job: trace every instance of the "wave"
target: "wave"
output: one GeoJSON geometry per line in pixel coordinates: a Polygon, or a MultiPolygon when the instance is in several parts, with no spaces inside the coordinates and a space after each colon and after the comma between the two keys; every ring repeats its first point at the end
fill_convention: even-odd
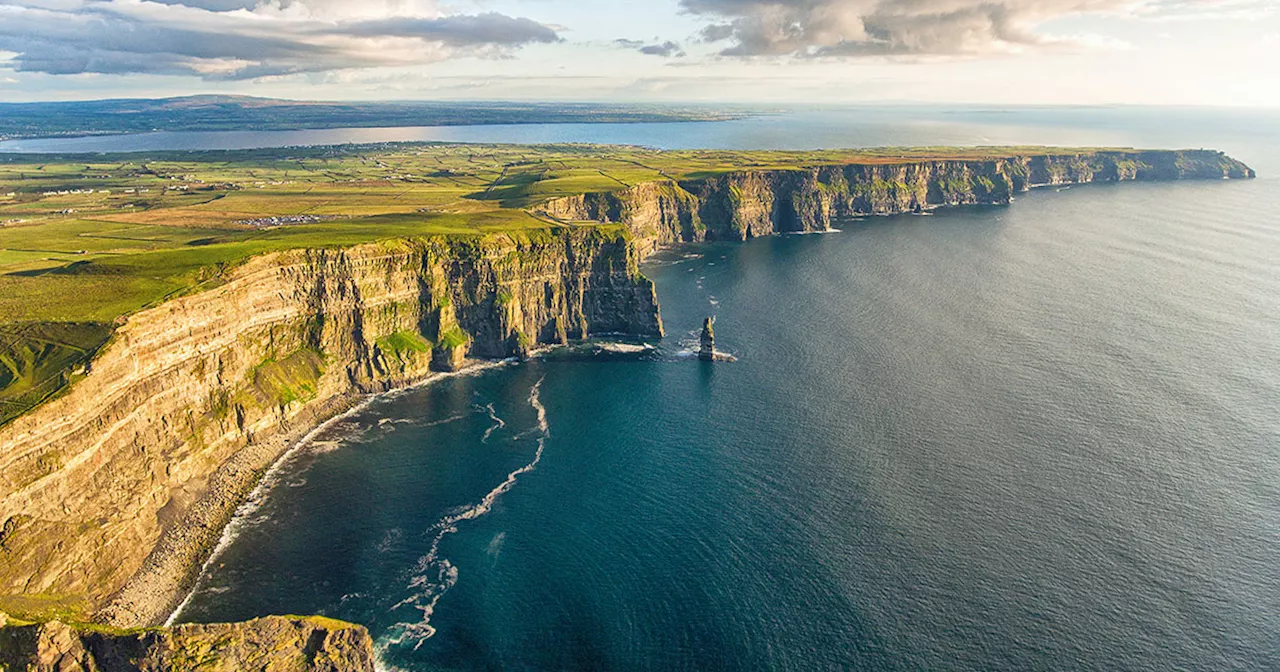
{"type": "Polygon", "coordinates": [[[439,557],[440,545],[445,537],[457,531],[460,523],[478,518],[490,512],[498,499],[515,485],[519,477],[535,470],[542,458],[549,433],[546,410],[540,401],[540,389],[544,379],[539,380],[531,389],[528,401],[537,413],[537,448],[531,462],[509,473],[504,481],[490,491],[478,503],[463,507],[443,517],[427,531],[433,535],[428,552],[419,560],[413,571],[414,575],[407,586],[410,596],[392,606],[390,612],[406,607],[412,607],[421,613],[419,621],[398,623],[389,628],[389,636],[378,646],[383,652],[391,645],[399,646],[411,641],[415,651],[437,632],[429,622],[440,599],[458,581],[458,569],[447,559],[439,557]]]}
{"type": "Polygon", "coordinates": [[[481,440],[482,443],[487,443],[491,435],[496,431],[505,427],[505,422],[497,415],[493,403],[490,403],[483,409],[487,411],[490,418],[495,424],[488,428],[484,433],[481,440]]]}
{"type": "Polygon", "coordinates": [[[605,342],[597,344],[602,351],[618,354],[635,354],[647,352],[655,349],[654,346],[646,344],[635,344],[615,342],[605,342]]]}
{"type": "Polygon", "coordinates": [[[468,416],[464,414],[456,414],[444,419],[428,422],[421,425],[423,427],[434,427],[452,423],[463,419],[468,416]]]}
{"type": "Polygon", "coordinates": [[[801,231],[785,232],[779,235],[788,236],[815,235],[823,235],[843,232],[842,229],[831,227],[819,230],[801,231]]]}
{"type": "MultiPolygon", "coordinates": [[[[272,489],[281,482],[286,466],[290,465],[321,433],[369,407],[377,397],[370,396],[347,411],[328,420],[314,428],[282,455],[267,471],[245,500],[236,510],[230,522],[225,526],[213,551],[201,566],[199,576],[204,577],[208,569],[226,550],[235,540],[243,529],[260,523],[266,518],[257,516],[272,489]]],[[[198,590],[198,586],[191,590],[165,621],[165,627],[172,626],[191,601],[198,590]]]]}

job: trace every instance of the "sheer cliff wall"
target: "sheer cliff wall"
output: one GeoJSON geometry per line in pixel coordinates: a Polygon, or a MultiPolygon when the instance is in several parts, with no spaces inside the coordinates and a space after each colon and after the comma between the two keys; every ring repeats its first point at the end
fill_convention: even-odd
{"type": "Polygon", "coordinates": [[[596,333],[661,334],[653,285],[639,273],[637,251],[621,236],[586,228],[533,234],[519,241],[505,236],[441,241],[403,241],[338,250],[299,250],[251,259],[217,288],[172,300],[128,318],[93,363],[88,374],[60,397],[0,429],[0,594],[84,595],[104,621],[123,626],[156,624],[174,607],[227,520],[261,473],[302,432],[353,403],[358,396],[421,380],[434,368],[451,368],[465,352],[492,359],[518,354],[538,344],[562,342],[596,333]]]}
{"type": "Polygon", "coordinates": [[[626,224],[646,251],[656,245],[707,240],[740,240],[777,233],[826,230],[837,220],[858,216],[905,213],[961,204],[1008,204],[1015,195],[1035,187],[1100,182],[1246,178],[1255,176],[1247,166],[1216,151],[1114,151],[1042,156],[1020,156],[983,160],[940,160],[842,164],[793,169],[736,171],[699,179],[649,182],[618,191],[586,194],[555,199],[542,206],[541,213],[560,221],[598,221],[626,224]]]}

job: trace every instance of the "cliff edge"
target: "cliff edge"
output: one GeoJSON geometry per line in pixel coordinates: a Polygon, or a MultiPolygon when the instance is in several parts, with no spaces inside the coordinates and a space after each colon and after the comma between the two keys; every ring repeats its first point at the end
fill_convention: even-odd
{"type": "Polygon", "coordinates": [[[658,245],[709,240],[739,240],[778,233],[828,230],[838,220],[862,216],[919,212],[940,207],[983,204],[994,205],[1010,204],[1015,195],[1037,187],[1105,182],[1228,179],[1255,178],[1254,170],[1218,151],[1110,150],[1103,151],[966,160],[882,160],[783,169],[731,171],[702,178],[645,182],[623,190],[583,194],[553,199],[541,205],[540,212],[552,220],[605,222],[625,224],[647,253],[658,245]]]}

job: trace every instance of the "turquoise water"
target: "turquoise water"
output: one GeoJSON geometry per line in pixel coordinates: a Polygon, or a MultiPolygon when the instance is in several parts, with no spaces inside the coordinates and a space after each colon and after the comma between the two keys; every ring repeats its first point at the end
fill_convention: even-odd
{"type": "Polygon", "coordinates": [[[1202,141],[1175,123],[1070,129],[1070,114],[1049,132],[1176,140],[1150,144],[1225,147],[1254,165],[1263,177],[1251,182],[1101,185],[1027,194],[1008,207],[978,207],[844,223],[840,232],[681,248],[650,262],[669,336],[647,351],[598,344],[444,380],[380,400],[332,424],[284,463],[234,527],[234,539],[211,563],[180,621],[230,620],[272,613],[320,613],[368,624],[388,665],[407,670],[460,669],[1280,670],[1280,180],[1280,126],[1205,125],[1202,141]],[[739,361],[706,365],[687,357],[696,330],[706,315],[716,315],[719,344],[739,361]]]}

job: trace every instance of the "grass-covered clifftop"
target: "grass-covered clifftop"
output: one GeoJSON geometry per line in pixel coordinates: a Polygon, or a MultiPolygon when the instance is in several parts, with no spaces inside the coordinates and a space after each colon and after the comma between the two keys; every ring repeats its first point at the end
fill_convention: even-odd
{"type": "Polygon", "coordinates": [[[1121,179],[1250,176],[1248,167],[1218,153],[1024,147],[960,148],[895,148],[796,152],[670,151],[594,146],[421,145],[69,156],[0,155],[0,426],[60,391],[82,370],[122,317],[175,296],[217,286],[229,270],[252,256],[289,249],[343,247],[389,239],[439,236],[468,237],[499,233],[521,237],[590,226],[612,235],[644,238],[646,250],[659,243],[708,238],[741,238],[863,212],[892,212],[939,204],[1004,201],[1027,184],[1121,179]]]}

